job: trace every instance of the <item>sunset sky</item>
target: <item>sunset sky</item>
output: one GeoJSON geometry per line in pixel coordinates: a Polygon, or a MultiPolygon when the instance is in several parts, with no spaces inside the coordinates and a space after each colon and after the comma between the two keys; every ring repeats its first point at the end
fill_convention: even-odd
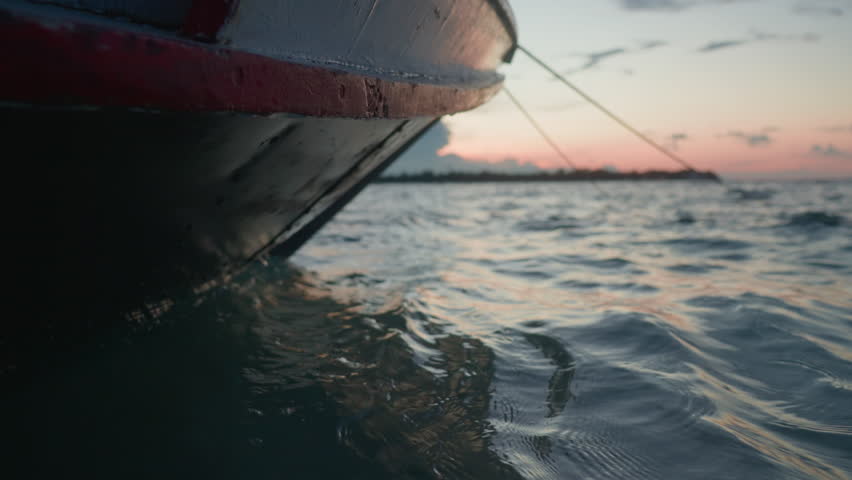
{"type": "MultiPolygon", "coordinates": [[[[581,88],[662,144],[673,149],[700,169],[712,169],[730,178],[768,178],[852,177],[852,0],[513,0],[522,44],[552,65],[581,88]]],[[[622,170],[678,167],[588,105],[519,52],[513,63],[503,68],[507,87],[528,107],[576,164],[591,168],[613,166],[622,170]]],[[[502,93],[482,108],[443,119],[449,130],[449,143],[439,150],[441,155],[457,155],[467,160],[497,162],[508,158],[545,167],[565,167],[502,93]]]]}

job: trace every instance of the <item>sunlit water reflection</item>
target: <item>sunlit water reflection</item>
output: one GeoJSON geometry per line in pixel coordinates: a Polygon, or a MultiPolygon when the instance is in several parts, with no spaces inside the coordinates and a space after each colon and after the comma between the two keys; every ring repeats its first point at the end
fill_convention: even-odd
{"type": "Polygon", "coordinates": [[[3,399],[11,451],[35,477],[66,472],[94,477],[335,478],[814,478],[852,478],[852,186],[848,183],[743,184],[730,189],[707,183],[624,183],[602,184],[605,195],[585,184],[375,185],[365,191],[287,264],[272,259],[201,299],[182,299],[147,332],[121,336],[3,399]]]}

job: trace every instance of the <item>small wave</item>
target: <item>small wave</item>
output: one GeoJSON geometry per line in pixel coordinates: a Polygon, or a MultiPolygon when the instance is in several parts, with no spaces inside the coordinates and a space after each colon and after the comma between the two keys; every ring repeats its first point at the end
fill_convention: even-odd
{"type": "Polygon", "coordinates": [[[820,378],[818,381],[825,383],[836,389],[849,391],[852,392],[852,381],[848,381],[844,380],[834,377],[826,377],[824,378],[820,378]]]}
{"type": "Polygon", "coordinates": [[[716,260],[731,261],[738,262],[750,260],[751,256],[746,254],[740,254],[736,253],[734,254],[728,254],[718,255],[709,257],[716,260]]]}
{"type": "Polygon", "coordinates": [[[772,198],[776,192],[769,189],[750,189],[734,188],[727,191],[728,195],[737,201],[744,201],[767,200],[772,198]]]}
{"type": "Polygon", "coordinates": [[[543,232],[570,229],[576,229],[584,227],[579,220],[573,217],[562,217],[554,215],[540,220],[530,220],[519,222],[516,226],[517,229],[521,231],[536,232],[543,232]]]}
{"type": "Polygon", "coordinates": [[[724,269],[724,267],[715,265],[705,264],[679,264],[667,267],[666,268],[667,270],[678,273],[695,274],[705,274],[717,270],[724,269]]]}
{"type": "Polygon", "coordinates": [[[789,220],[780,226],[795,227],[835,227],[840,226],[846,223],[845,217],[822,211],[808,211],[792,215],[789,220]]]}
{"type": "Polygon", "coordinates": [[[752,244],[742,241],[729,239],[720,237],[716,238],[708,237],[685,237],[681,238],[672,239],[660,242],[661,244],[678,248],[685,251],[723,250],[736,250],[749,248],[752,244]]]}
{"type": "Polygon", "coordinates": [[[812,261],[810,262],[806,262],[807,265],[812,266],[817,268],[821,268],[831,270],[844,270],[848,268],[846,265],[835,263],[816,261],[812,261]]]}
{"type": "Polygon", "coordinates": [[[523,278],[530,280],[544,280],[552,278],[552,275],[546,272],[533,270],[523,270],[501,269],[495,269],[494,272],[497,273],[514,277],[518,277],[523,278]]]}
{"type": "Polygon", "coordinates": [[[596,258],[592,258],[580,255],[560,255],[558,256],[548,257],[551,261],[567,265],[579,265],[604,270],[621,269],[633,265],[633,262],[620,257],[596,258]]]}
{"type": "Polygon", "coordinates": [[[666,322],[654,315],[636,312],[625,312],[607,311],[599,323],[586,327],[581,331],[576,332],[574,340],[592,350],[598,350],[602,356],[611,359],[628,359],[638,365],[646,361],[659,366],[665,357],[677,357],[685,353],[685,347],[673,337],[665,326],[666,322]]]}
{"type": "Polygon", "coordinates": [[[658,292],[660,289],[652,285],[629,282],[627,283],[607,284],[606,287],[613,290],[628,290],[634,292],[645,293],[649,293],[658,292]]]}
{"type": "Polygon", "coordinates": [[[696,222],[695,218],[691,213],[683,211],[679,211],[677,214],[676,223],[681,224],[693,224],[696,222]]]}
{"type": "Polygon", "coordinates": [[[551,361],[555,369],[548,383],[548,391],[546,400],[548,409],[548,417],[553,417],[562,413],[568,403],[573,397],[570,390],[570,385],[575,373],[576,365],[574,358],[565,348],[559,340],[550,336],[528,333],[523,336],[527,341],[541,352],[544,357],[551,361]]]}
{"type": "Polygon", "coordinates": [[[652,285],[629,282],[623,283],[602,283],[585,281],[573,279],[562,281],[557,283],[557,287],[566,289],[577,290],[587,290],[604,289],[620,291],[627,291],[639,293],[649,293],[658,292],[660,289],[652,285]]]}
{"type": "MultiPolygon", "coordinates": [[[[818,383],[825,384],[836,389],[852,391],[852,381],[844,380],[831,371],[817,364],[812,364],[808,362],[800,360],[781,360],[776,363],[802,369],[817,374],[813,381],[818,383]]],[[[852,435],[852,426],[840,428],[840,430],[845,430],[845,434],[852,435]]],[[[838,426],[830,426],[822,430],[838,431],[838,426]]]]}
{"type": "Polygon", "coordinates": [[[743,304],[739,299],[717,296],[700,296],[688,300],[684,303],[688,305],[700,308],[713,309],[718,310],[731,309],[743,304]]]}
{"type": "Polygon", "coordinates": [[[586,417],[579,420],[579,425],[563,434],[565,445],[565,456],[572,465],[573,478],[601,479],[610,478],[663,478],[654,459],[638,449],[632,447],[636,444],[635,435],[627,428],[606,418],[586,417]]]}
{"type": "Polygon", "coordinates": [[[501,211],[505,211],[518,210],[524,207],[520,204],[512,201],[504,202],[497,206],[496,210],[501,211]]]}
{"type": "Polygon", "coordinates": [[[601,269],[620,269],[632,264],[632,262],[622,258],[616,257],[611,258],[601,259],[584,259],[579,262],[584,265],[601,269]]]}
{"type": "Polygon", "coordinates": [[[542,328],[548,325],[548,322],[543,320],[529,320],[521,323],[522,327],[533,329],[542,328]]]}
{"type": "Polygon", "coordinates": [[[557,287],[568,289],[587,290],[596,289],[602,286],[600,283],[592,282],[588,282],[577,280],[568,280],[557,283],[557,287]]]}
{"type": "Polygon", "coordinates": [[[341,235],[337,234],[328,234],[323,237],[326,242],[331,243],[353,243],[362,241],[360,236],[341,235]]]}
{"type": "Polygon", "coordinates": [[[364,286],[373,287],[382,283],[384,283],[384,280],[376,278],[358,272],[354,272],[328,281],[328,286],[334,286],[338,285],[345,286],[364,286]]]}

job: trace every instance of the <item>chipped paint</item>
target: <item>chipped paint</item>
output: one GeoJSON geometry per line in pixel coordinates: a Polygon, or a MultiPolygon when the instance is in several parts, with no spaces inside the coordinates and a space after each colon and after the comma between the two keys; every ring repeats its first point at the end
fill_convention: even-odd
{"type": "Polygon", "coordinates": [[[515,47],[514,26],[498,0],[368,1],[337,2],[292,0],[241,0],[241,8],[220,33],[221,41],[236,48],[300,63],[334,66],[388,79],[412,77],[433,83],[453,84],[490,83],[495,80],[497,68],[515,47]],[[280,28],[279,19],[296,17],[301,20],[285,29],[280,28]]]}
{"type": "Polygon", "coordinates": [[[167,111],[233,111],[261,114],[284,112],[303,115],[357,118],[407,118],[417,116],[437,116],[474,108],[496,94],[501,85],[499,77],[493,77],[491,84],[458,86],[424,83],[415,89],[411,87],[416,78],[399,81],[284,61],[239,51],[214,47],[140,31],[116,31],[104,23],[70,22],[68,28],[47,28],[40,17],[9,15],[11,19],[0,32],[0,54],[5,59],[0,65],[0,101],[55,105],[93,105],[157,109],[167,111]],[[25,51],[16,45],[29,45],[25,51]]]}

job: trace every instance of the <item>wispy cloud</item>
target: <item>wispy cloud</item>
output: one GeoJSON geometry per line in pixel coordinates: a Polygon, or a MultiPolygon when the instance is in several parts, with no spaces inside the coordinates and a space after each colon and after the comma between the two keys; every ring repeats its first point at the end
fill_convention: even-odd
{"type": "MultiPolygon", "coordinates": [[[[571,55],[584,58],[584,63],[574,69],[565,71],[566,74],[571,74],[595,68],[604,61],[615,57],[642,52],[662,47],[668,45],[668,42],[661,40],[650,40],[640,42],[638,46],[634,48],[622,47],[616,47],[604,50],[587,53],[571,55]]],[[[622,72],[628,75],[632,75],[633,71],[629,69],[622,72]]]]}
{"type": "Polygon", "coordinates": [[[680,9],[683,2],[676,0],[619,0],[622,7],[629,10],[673,10],[680,9]]]}
{"type": "Polygon", "coordinates": [[[749,40],[724,40],[720,41],[712,41],[701,47],[696,51],[704,53],[722,49],[727,48],[743,45],[750,42],[749,40]]]}
{"type": "Polygon", "coordinates": [[[852,152],[840,149],[839,149],[832,144],[821,145],[815,144],[811,148],[810,153],[811,155],[823,157],[833,158],[852,159],[852,152]]]}
{"type": "Polygon", "coordinates": [[[706,5],[713,5],[739,3],[751,0],[617,0],[623,9],[637,11],[678,11],[697,6],[706,5]]]}
{"type": "Polygon", "coordinates": [[[644,41],[640,43],[639,50],[649,50],[669,45],[669,42],[661,40],[650,40],[648,41],[644,41]]]}
{"type": "Polygon", "coordinates": [[[755,41],[785,41],[809,43],[818,42],[821,38],[819,34],[809,32],[802,34],[780,34],[763,32],[755,30],[751,32],[755,41]]]}
{"type": "Polygon", "coordinates": [[[741,46],[758,42],[783,41],[809,43],[820,41],[820,36],[814,33],[794,34],[790,35],[786,34],[779,34],[754,31],[749,38],[719,40],[711,41],[695,50],[700,53],[706,53],[728,48],[741,46]]]}
{"type": "Polygon", "coordinates": [[[679,145],[681,142],[689,140],[688,134],[683,132],[677,132],[673,133],[666,138],[667,146],[672,150],[678,150],[679,145]]]}
{"type": "Polygon", "coordinates": [[[832,17],[837,17],[844,16],[852,6],[852,2],[840,0],[800,0],[793,8],[794,13],[802,15],[832,17]]]}
{"type": "Polygon", "coordinates": [[[594,52],[587,55],[587,61],[577,70],[586,70],[594,67],[598,65],[602,60],[615,56],[624,54],[628,51],[624,48],[615,48],[607,50],[604,51],[594,52]]]}
{"type": "Polygon", "coordinates": [[[734,130],[730,131],[726,134],[720,135],[722,137],[733,138],[744,143],[750,147],[759,147],[766,146],[772,143],[774,140],[769,134],[777,130],[773,127],[767,127],[758,132],[747,132],[740,130],[734,130]]]}
{"type": "Polygon", "coordinates": [[[852,123],[842,125],[832,125],[823,127],[818,130],[828,133],[845,133],[852,134],[852,123]]]}

